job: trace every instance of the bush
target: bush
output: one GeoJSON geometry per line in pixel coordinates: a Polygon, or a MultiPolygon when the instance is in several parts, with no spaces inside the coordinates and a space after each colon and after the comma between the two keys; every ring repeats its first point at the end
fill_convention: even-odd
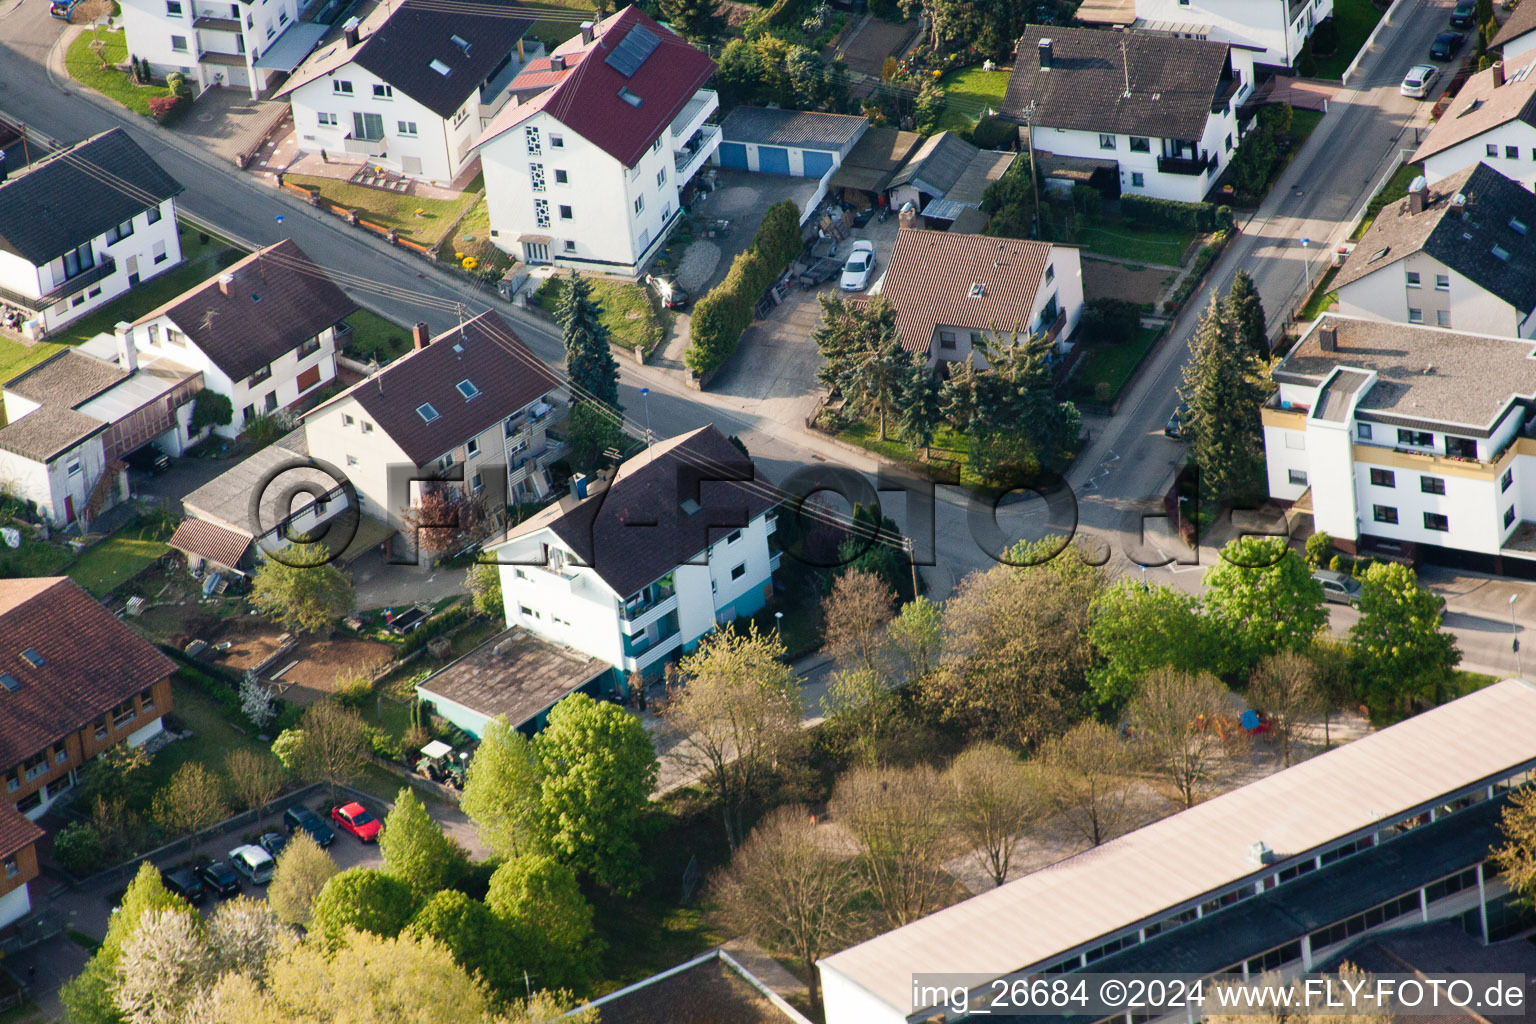
{"type": "Polygon", "coordinates": [[[105,853],[101,837],[94,827],[88,823],[76,821],[66,825],[55,834],[53,845],[54,859],[72,875],[81,876],[90,875],[102,867],[105,853]]]}
{"type": "Polygon", "coordinates": [[[733,354],[742,334],[752,322],[756,303],[799,254],[803,245],[798,208],[792,200],[785,200],[769,208],[750,246],[735,259],[724,280],[696,303],[690,322],[690,344],[684,355],[685,364],[696,374],[702,375],[718,368],[733,354]]]}
{"type": "Polygon", "coordinates": [[[1018,137],[1018,126],[995,116],[987,116],[982,118],[970,133],[972,143],[979,148],[989,150],[1012,150],[1016,148],[1018,137]]]}
{"type": "Polygon", "coordinates": [[[1138,304],[1127,300],[1108,298],[1097,298],[1084,303],[1079,329],[1083,338],[1090,342],[1108,345],[1123,344],[1134,340],[1140,325],[1141,309],[1138,304]]]}
{"type": "Polygon", "coordinates": [[[1314,568],[1319,568],[1329,561],[1334,549],[1333,539],[1328,533],[1320,531],[1310,536],[1305,543],[1306,561],[1314,568]]]}
{"type": "Polygon", "coordinates": [[[1311,42],[1314,52],[1320,56],[1332,56],[1337,53],[1339,44],[1339,34],[1335,21],[1330,17],[1317,24],[1313,31],[1311,42]]]}
{"type": "Polygon", "coordinates": [[[428,642],[468,621],[474,614],[473,608],[461,604],[427,620],[423,625],[407,636],[401,646],[401,657],[413,653],[425,647],[428,642]]]}
{"type": "Polygon", "coordinates": [[[401,760],[402,748],[400,742],[388,733],[375,727],[366,726],[367,735],[372,752],[377,756],[387,760],[396,761],[401,760]]]}
{"type": "Polygon", "coordinates": [[[188,99],[183,93],[165,96],[153,96],[148,98],[147,102],[151,115],[158,123],[165,124],[172,122],[177,118],[184,107],[188,105],[188,99]]]}
{"type": "Polygon", "coordinates": [[[1226,207],[1218,207],[1210,203],[1186,203],[1132,194],[1122,196],[1120,201],[1122,216],[1127,220],[1148,226],[1182,229],[1201,232],[1209,232],[1231,225],[1231,210],[1226,207]],[[1219,210],[1225,210],[1225,220],[1218,216],[1219,210]]]}

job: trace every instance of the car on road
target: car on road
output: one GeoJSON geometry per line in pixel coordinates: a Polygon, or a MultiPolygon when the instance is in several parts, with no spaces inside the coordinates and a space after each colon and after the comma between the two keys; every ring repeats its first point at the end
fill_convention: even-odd
{"type": "Polygon", "coordinates": [[[1440,61],[1449,61],[1464,45],[1466,36],[1463,32],[1447,31],[1438,34],[1432,43],[1429,52],[1431,58],[1440,61]]]}
{"type": "Polygon", "coordinates": [[[198,904],[203,900],[205,893],[203,884],[191,867],[184,867],[163,874],[163,883],[167,891],[184,899],[189,903],[198,904]]]}
{"type": "Polygon", "coordinates": [[[1171,415],[1164,428],[1164,435],[1172,439],[1181,440],[1187,436],[1187,431],[1184,424],[1189,412],[1187,404],[1181,402],[1171,415]]]}
{"type": "Polygon", "coordinates": [[[669,274],[647,274],[644,282],[654,291],[664,308],[671,310],[683,310],[691,300],[690,294],[677,281],[675,277],[669,274]]]}
{"type": "Polygon", "coordinates": [[[1318,570],[1311,575],[1321,584],[1325,600],[1352,605],[1358,603],[1362,588],[1360,582],[1347,574],[1331,570],[1318,570]]]}
{"type": "Polygon", "coordinates": [[[273,858],[266,850],[256,844],[240,846],[228,852],[228,858],[232,867],[254,884],[263,885],[271,881],[275,866],[273,858]]]}
{"type": "Polygon", "coordinates": [[[876,262],[873,243],[866,240],[862,240],[854,243],[843,268],[840,284],[841,290],[851,292],[863,291],[868,287],[876,262]]]}
{"type": "Polygon", "coordinates": [[[1476,0],[1458,0],[1449,18],[1450,25],[1456,28],[1469,28],[1474,25],[1476,18],[1476,0]]]}
{"type": "Polygon", "coordinates": [[[285,848],[288,842],[288,837],[282,833],[273,831],[261,834],[258,841],[259,846],[269,854],[275,860],[285,848]]]}
{"type": "Polygon", "coordinates": [[[1426,98],[1439,76],[1439,71],[1431,65],[1415,65],[1406,75],[1400,87],[1401,95],[1414,98],[1426,98]]]}
{"type": "Polygon", "coordinates": [[[220,898],[227,898],[238,896],[241,892],[239,876],[229,864],[223,861],[213,861],[198,867],[198,876],[204,884],[220,898]]]}
{"type": "Polygon", "coordinates": [[[328,847],[335,840],[335,834],[332,828],[311,809],[301,806],[294,806],[284,812],[283,820],[290,836],[301,830],[309,834],[314,841],[323,849],[328,847]]]}
{"type": "Polygon", "coordinates": [[[332,821],[343,830],[352,834],[364,843],[376,841],[383,824],[360,804],[354,801],[333,808],[331,814],[332,821]]]}
{"type": "Polygon", "coordinates": [[[129,467],[151,477],[169,470],[171,465],[169,457],[157,445],[149,443],[123,457],[129,467]]]}

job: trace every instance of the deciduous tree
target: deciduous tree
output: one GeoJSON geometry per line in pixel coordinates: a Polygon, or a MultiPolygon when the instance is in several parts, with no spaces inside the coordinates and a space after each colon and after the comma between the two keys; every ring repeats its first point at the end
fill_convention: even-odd
{"type": "Polygon", "coordinates": [[[938,666],[942,649],[943,617],[941,607],[925,597],[919,596],[905,604],[887,626],[887,646],[892,659],[891,673],[899,683],[913,683],[922,680],[938,666]]]}
{"type": "Polygon", "coordinates": [[[279,919],[289,924],[308,928],[314,902],[325,885],[339,870],[334,861],[306,832],[298,831],[291,838],[277,858],[273,878],[267,889],[268,902],[279,919]]]}
{"type": "Polygon", "coordinates": [[[377,1022],[381,1024],[444,1024],[448,1022],[480,1022],[490,1009],[484,989],[457,963],[448,949],[433,940],[406,936],[395,938],[353,931],[335,951],[313,942],[298,944],[271,965],[269,990],[278,1011],[304,1024],[342,1024],[346,1022],[377,1022]]]}
{"type": "Polygon", "coordinates": [[[825,647],[842,668],[877,673],[882,669],[882,657],[887,625],[894,615],[895,594],[881,577],[872,572],[851,568],[835,579],[831,592],[822,601],[825,647]]]}
{"type": "Polygon", "coordinates": [[[497,564],[476,562],[466,571],[465,588],[470,594],[476,611],[498,622],[504,621],[505,612],[500,577],[500,568],[497,564]]]}
{"type": "Polygon", "coordinates": [[[434,940],[448,949],[460,965],[473,976],[477,976],[492,991],[504,997],[524,990],[521,966],[516,963],[514,941],[507,925],[483,903],[457,890],[446,889],[434,893],[419,909],[407,929],[407,934],[419,938],[434,940]]]}
{"type": "Polygon", "coordinates": [[[566,366],[574,402],[596,401],[615,411],[620,411],[617,385],[619,374],[617,364],[611,352],[609,333],[601,318],[602,308],[592,297],[591,285],[573,269],[565,280],[555,316],[561,327],[566,355],[566,366]]]}
{"type": "Polygon", "coordinates": [[[180,1024],[188,1003],[199,990],[213,980],[217,962],[198,915],[177,909],[159,909],[146,913],[123,944],[117,965],[113,999],[127,1024],[180,1024]]]}
{"type": "Polygon", "coordinates": [[[829,807],[830,813],[853,837],[859,849],[856,864],[892,927],[902,926],[940,907],[956,883],[942,865],[962,850],[949,797],[940,774],[927,765],[910,768],[852,769],[837,781],[829,807]]]}
{"type": "Polygon", "coordinates": [[[613,703],[595,701],[579,692],[560,701],[549,713],[547,725],[535,740],[534,748],[541,775],[541,811],[544,834],[552,850],[562,860],[595,881],[623,893],[632,892],[646,872],[639,855],[639,834],[658,772],[653,744],[641,721],[613,703]]]}
{"type": "Polygon", "coordinates": [[[338,786],[352,782],[367,769],[371,749],[367,727],[358,713],[331,700],[325,700],[309,706],[301,719],[299,728],[302,738],[296,754],[300,777],[327,785],[331,798],[335,798],[338,786]]]}
{"type": "Polygon", "coordinates": [[[1501,814],[1500,827],[1504,840],[1503,844],[1493,851],[1493,858],[1505,882],[1512,891],[1528,902],[1536,900],[1536,789],[1527,784],[1513,794],[1501,814]]]}
{"type": "Polygon", "coordinates": [[[219,776],[195,760],[182,765],[155,796],[153,802],[153,817],[171,835],[181,835],[201,831],[225,818],[227,807],[223,782],[219,776]]]}
{"type": "Polygon", "coordinates": [[[712,879],[711,891],[723,921],[734,932],[745,934],[771,951],[796,958],[807,970],[812,1006],[820,1005],[816,961],[859,935],[861,922],[860,902],[865,888],[850,858],[825,844],[808,809],[800,805],[778,807],[756,826],[727,866],[712,879]]]}
{"type": "Polygon", "coordinates": [[[840,749],[851,752],[859,763],[874,768],[881,762],[883,753],[890,741],[900,715],[900,701],[881,675],[864,668],[833,673],[820,705],[831,737],[840,749]]]}
{"type": "Polygon", "coordinates": [[[431,894],[456,884],[468,868],[468,855],[460,845],[445,833],[441,825],[431,817],[411,786],[400,788],[377,841],[383,860],[383,870],[408,884],[418,900],[423,900],[431,894]]]}
{"type": "Polygon", "coordinates": [[[373,868],[353,867],[334,876],[325,882],[313,903],[308,927],[310,936],[326,948],[335,949],[344,943],[348,930],[364,931],[386,938],[397,936],[415,914],[418,903],[410,886],[399,878],[373,868]]]}
{"type": "Polygon", "coordinates": [[[1399,563],[1375,563],[1365,572],[1358,606],[1360,617],[1350,631],[1358,675],[1364,687],[1366,700],[1373,710],[1407,711],[1415,700],[1441,702],[1462,658],[1453,635],[1441,628],[1442,599],[1419,584],[1414,570],[1399,563]]]}
{"type": "Polygon", "coordinates": [[[1052,807],[1088,842],[1096,846],[1120,834],[1129,817],[1128,800],[1133,782],[1134,754],[1112,728],[1089,719],[1076,725],[1064,735],[1043,745],[1035,762],[1041,777],[1042,788],[1052,807]]]}
{"type": "Polygon", "coordinates": [[[1093,701],[1108,715],[1118,714],[1132,698],[1142,678],[1157,668],[1170,667],[1186,672],[1217,667],[1197,598],[1163,584],[1145,585],[1140,580],[1125,578],[1110,585],[1094,602],[1089,621],[1089,635],[1097,659],[1089,675],[1093,701]]]}
{"type": "Polygon", "coordinates": [[[1317,667],[1306,655],[1285,651],[1265,659],[1256,670],[1250,686],[1250,697],[1253,705],[1268,715],[1271,734],[1278,748],[1284,768],[1290,767],[1302,733],[1311,719],[1322,711],[1322,700],[1316,681],[1317,667]]]}
{"type": "Polygon", "coordinates": [[[1149,762],[1164,773],[1177,789],[1187,808],[1193,805],[1197,789],[1209,779],[1224,744],[1217,724],[1232,711],[1227,688],[1208,673],[1193,674],[1164,669],[1151,675],[1129,706],[1128,716],[1149,762]]]}
{"type": "Polygon", "coordinates": [[[332,562],[331,554],[323,543],[308,544],[290,544],[279,553],[261,562],[254,574],[250,601],[257,609],[293,631],[308,633],[329,632],[338,618],[354,607],[350,578],[332,562]]]}
{"type": "Polygon", "coordinates": [[[955,758],[944,775],[951,791],[954,820],[960,834],[973,849],[975,857],[996,885],[1002,885],[1007,877],[1016,845],[1025,827],[1038,818],[1042,809],[1041,794],[1036,780],[1014,752],[998,744],[983,742],[971,745],[955,758]]]}
{"type": "Polygon", "coordinates": [[[419,491],[412,503],[401,509],[399,513],[404,526],[402,532],[409,542],[414,544],[419,555],[429,563],[464,550],[487,537],[494,528],[495,522],[482,496],[472,492],[465,482],[427,480],[418,482],[419,491]]]}
{"type": "Polygon", "coordinates": [[[659,0],[661,18],[693,42],[708,42],[720,31],[722,24],[716,0],[659,0]]]}
{"type": "Polygon", "coordinates": [[[548,856],[524,855],[506,860],[492,875],[485,904],[507,926],[517,961],[547,987],[585,985],[595,965],[596,944],[593,937],[592,910],[581,892],[574,870],[548,856]]]}
{"type": "Polygon", "coordinates": [[[1205,573],[1206,592],[1204,601],[1214,633],[1224,639],[1223,673],[1246,675],[1264,658],[1282,651],[1305,651],[1328,622],[1321,588],[1299,554],[1288,547],[1284,538],[1248,536],[1231,541],[1222,549],[1220,561],[1205,573]]]}
{"type": "Polygon", "coordinates": [[[470,763],[460,806],[475,824],[481,841],[500,857],[510,857],[542,849],[544,845],[540,820],[541,780],[532,744],[502,717],[488,724],[474,758],[470,763]]]}
{"type": "Polygon", "coordinates": [[[262,807],[275,798],[281,789],[283,780],[283,768],[279,761],[269,752],[238,748],[227,753],[224,764],[229,790],[242,810],[262,807]]]}
{"type": "Polygon", "coordinates": [[[801,695],[795,673],[784,661],[784,648],[778,636],[760,633],[753,627],[743,634],[729,627],[704,636],[695,652],[681,661],[682,686],[674,692],[667,718],[680,740],[673,753],[687,765],[703,773],[705,782],[720,800],[727,841],[735,848],[744,838],[743,817],[746,806],[759,797],[776,761],[790,761],[792,751],[803,741],[801,695]]]}
{"type": "Polygon", "coordinates": [[[279,919],[270,903],[242,896],[220,903],[207,923],[208,938],[219,972],[238,972],[259,980],[265,980],[268,963],[296,941],[296,935],[290,927],[279,919]]]}

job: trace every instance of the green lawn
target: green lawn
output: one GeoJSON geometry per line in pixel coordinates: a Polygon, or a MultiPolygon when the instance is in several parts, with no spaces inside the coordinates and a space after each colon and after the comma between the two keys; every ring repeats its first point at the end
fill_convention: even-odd
{"type": "Polygon", "coordinates": [[[1330,266],[1318,283],[1313,293],[1297,315],[1298,320],[1309,323],[1327,310],[1337,298],[1337,293],[1329,287],[1336,276],[1339,268],[1330,266]]]}
{"type": "Polygon", "coordinates": [[[939,130],[963,131],[974,127],[988,106],[994,111],[1000,108],[1011,73],[1002,70],[986,71],[977,66],[949,72],[940,78],[939,83],[947,92],[947,103],[939,123],[939,130]]]}
{"type": "Polygon", "coordinates": [[[365,309],[360,309],[346,318],[353,330],[346,344],[347,353],[353,358],[364,362],[375,358],[383,366],[411,349],[411,331],[365,309]]]}
{"type": "Polygon", "coordinates": [[[100,57],[89,47],[94,38],[92,30],[84,31],[66,51],[65,64],[70,77],[141,115],[149,116],[149,97],[168,95],[165,86],[142,86],[134,83],[129,75],[113,66],[102,67],[103,58],[110,65],[125,63],[128,57],[124,31],[100,31],[100,38],[104,44],[100,57]]]}
{"type": "Polygon", "coordinates": [[[57,575],[71,560],[70,550],[62,545],[31,540],[24,535],[20,548],[12,549],[0,545],[0,578],[36,577],[57,575]]]}
{"type": "Polygon", "coordinates": [[[1142,263],[1150,263],[1173,267],[1179,266],[1185,252],[1194,240],[1196,233],[1185,230],[1137,226],[1107,221],[1096,225],[1085,225],[1079,229],[1075,241],[1090,252],[1142,263]]]}
{"type": "Polygon", "coordinates": [[[452,240],[455,251],[473,257],[478,264],[475,276],[499,278],[513,263],[512,258],[500,249],[491,241],[488,205],[486,198],[482,197],[469,210],[460,222],[452,240]]]}
{"type": "Polygon", "coordinates": [[[1384,14],[1371,0],[1335,0],[1333,18],[1338,31],[1339,43],[1336,54],[1317,58],[1317,78],[1339,80],[1384,14]]]}
{"type": "MultiPolygon", "coordinates": [[[[645,286],[604,278],[589,278],[593,298],[602,308],[602,321],[608,329],[612,343],[633,350],[638,348],[649,352],[664,336],[665,324],[645,286]]],[[[554,315],[563,288],[564,275],[557,275],[547,280],[535,293],[535,302],[548,313],[554,315]]]]}
{"type": "Polygon", "coordinates": [[[289,174],[284,176],[284,181],[313,190],[318,190],[324,200],[334,205],[357,210],[363,219],[397,231],[403,236],[424,245],[436,245],[483,186],[483,179],[478,177],[459,198],[452,200],[429,199],[398,194],[328,178],[289,174]]]}
{"type": "Polygon", "coordinates": [[[1379,213],[1386,205],[1404,198],[1413,179],[1423,174],[1422,164],[1404,164],[1398,168],[1369,202],[1364,217],[1349,238],[1353,241],[1358,241],[1370,227],[1379,213]]]}
{"type": "Polygon", "coordinates": [[[1107,403],[1112,403],[1131,378],[1142,360],[1161,334],[1162,328],[1140,327],[1134,340],[1127,344],[1107,347],[1090,347],[1084,364],[1073,377],[1073,394],[1082,400],[1107,403]],[[1099,398],[1100,383],[1108,384],[1108,398],[1099,398]]]}
{"type": "Polygon", "coordinates": [[[144,281],[124,295],[96,312],[66,326],[51,337],[66,344],[80,344],[100,334],[110,334],[119,321],[132,322],[198,285],[246,254],[216,236],[209,236],[206,243],[200,241],[201,233],[184,225],[178,230],[183,253],[183,263],[144,281]]]}
{"type": "Polygon", "coordinates": [[[172,714],[193,733],[192,737],[172,743],[152,758],[148,771],[153,783],[151,791],[159,791],[181,765],[195,761],[216,772],[221,772],[228,753],[237,748],[258,751],[268,749],[249,733],[235,728],[222,714],[218,704],[210,697],[184,678],[184,674],[194,671],[184,666],[172,680],[172,714]]]}
{"type": "Polygon", "coordinates": [[[161,556],[168,550],[168,545],[150,528],[128,527],[85,551],[67,571],[69,576],[96,597],[102,597],[120,584],[136,575],[161,556]]]}

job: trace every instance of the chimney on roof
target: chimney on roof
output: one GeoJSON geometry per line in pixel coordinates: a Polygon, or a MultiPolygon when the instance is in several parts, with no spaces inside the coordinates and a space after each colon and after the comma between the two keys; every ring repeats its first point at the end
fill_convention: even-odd
{"type": "Polygon", "coordinates": [[[226,297],[230,296],[232,292],[235,279],[233,274],[226,273],[220,275],[218,281],[218,287],[221,294],[226,297]]]}
{"type": "Polygon", "coordinates": [[[1053,40],[1049,38],[1041,38],[1038,43],[1038,48],[1040,67],[1043,70],[1049,70],[1053,65],[1053,40]]]}
{"type": "Polygon", "coordinates": [[[591,45],[594,40],[594,35],[595,27],[593,22],[582,22],[580,26],[581,37],[584,45],[591,45]]]}
{"type": "Polygon", "coordinates": [[[1492,83],[1494,88],[1499,88],[1505,84],[1505,70],[1503,61],[1495,61],[1492,65],[1492,83]]]}
{"type": "Polygon", "coordinates": [[[1427,178],[1421,175],[1414,178],[1410,184],[1408,193],[1409,207],[1410,214],[1416,215],[1425,211],[1428,199],[1428,191],[1427,178]]]}
{"type": "Polygon", "coordinates": [[[555,55],[550,58],[551,71],[564,71],[566,66],[564,55],[555,55]]]}
{"type": "Polygon", "coordinates": [[[1337,351],[1337,327],[1332,324],[1326,324],[1319,327],[1318,334],[1319,346],[1321,351],[1331,353],[1337,351]]]}
{"type": "Polygon", "coordinates": [[[346,46],[350,48],[358,46],[360,34],[360,23],[359,19],[355,17],[351,17],[343,24],[343,33],[346,46]]]}
{"type": "Polygon", "coordinates": [[[138,365],[136,348],[132,339],[132,326],[126,322],[118,322],[113,329],[116,340],[118,353],[118,362],[121,369],[130,373],[137,371],[138,365]]]}
{"type": "Polygon", "coordinates": [[[417,322],[413,327],[412,331],[413,341],[413,346],[415,350],[422,350],[430,344],[430,338],[428,326],[425,322],[417,322]]]}

